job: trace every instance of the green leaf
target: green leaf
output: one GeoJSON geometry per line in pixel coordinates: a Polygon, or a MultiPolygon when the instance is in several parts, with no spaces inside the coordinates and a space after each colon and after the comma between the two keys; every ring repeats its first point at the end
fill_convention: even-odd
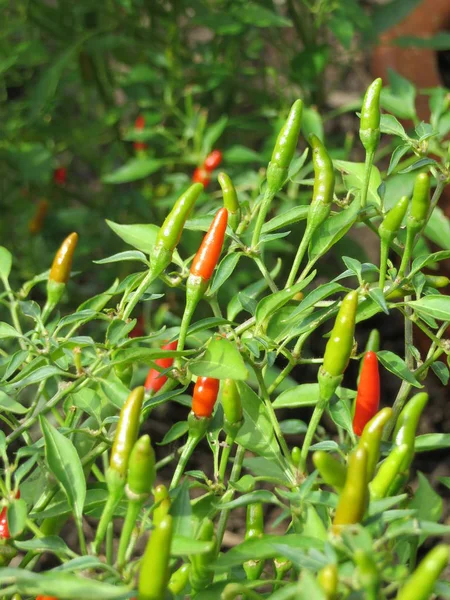
{"type": "Polygon", "coordinates": [[[20,333],[16,331],[13,327],[8,324],[4,322],[0,322],[0,339],[4,339],[17,337],[21,337],[20,333]]]}
{"type": "Polygon", "coordinates": [[[157,443],[157,445],[165,445],[173,442],[178,439],[182,436],[188,431],[189,427],[187,421],[182,421],[174,424],[165,435],[163,439],[160,443],[157,443]]]}
{"type": "Polygon", "coordinates": [[[260,164],[264,162],[264,157],[260,154],[244,146],[238,145],[234,145],[224,152],[224,162],[227,164],[242,164],[255,163],[260,164]]]}
{"type": "Polygon", "coordinates": [[[375,6],[373,12],[372,12],[371,25],[374,35],[378,35],[383,32],[391,28],[405,19],[416,6],[421,3],[422,0],[393,0],[390,2],[375,6]]]}
{"type": "Polygon", "coordinates": [[[189,484],[187,479],[185,479],[177,489],[176,495],[172,500],[171,508],[170,512],[174,519],[173,526],[174,535],[185,536],[183,537],[193,538],[194,534],[194,525],[192,519],[192,510],[189,492],[189,484]]]}
{"type": "MultiPolygon", "coordinates": [[[[289,408],[297,408],[303,406],[314,406],[318,401],[320,396],[319,391],[319,384],[316,383],[312,384],[303,384],[288,389],[281,393],[272,404],[274,409],[289,408]]],[[[352,399],[356,397],[356,392],[346,388],[342,388],[338,387],[336,391],[337,397],[341,399],[352,399]]]]}
{"type": "Polygon", "coordinates": [[[8,396],[7,394],[0,390],[0,411],[3,410],[14,413],[18,414],[22,414],[26,413],[29,409],[23,406],[13,399],[8,396]]]}
{"type": "Polygon", "coordinates": [[[143,253],[138,251],[124,251],[126,252],[121,252],[106,258],[94,261],[92,261],[96,264],[106,264],[118,262],[129,261],[137,260],[144,263],[148,265],[148,261],[143,253]]]}
{"type": "Polygon", "coordinates": [[[210,287],[209,294],[212,295],[216,293],[232,274],[236,267],[243,253],[238,252],[234,252],[225,256],[220,263],[217,269],[212,283],[210,287]]]}
{"type": "Polygon", "coordinates": [[[178,535],[174,535],[171,547],[171,556],[186,556],[199,555],[213,551],[214,545],[214,541],[203,541],[194,539],[191,537],[187,537],[178,535]]]}
{"type": "Polygon", "coordinates": [[[237,380],[245,380],[248,376],[248,372],[242,357],[239,351],[234,343],[222,338],[213,338],[209,344],[204,355],[200,358],[191,362],[188,367],[192,373],[197,376],[206,376],[221,379],[231,378],[237,380]]]}
{"type": "Polygon", "coordinates": [[[450,297],[438,294],[432,294],[430,295],[424,296],[418,300],[408,302],[408,306],[412,307],[418,314],[434,318],[435,319],[445,321],[450,321],[450,297]]]}
{"type": "Polygon", "coordinates": [[[41,553],[46,552],[51,552],[58,555],[59,554],[73,555],[73,553],[62,539],[56,536],[46,536],[48,537],[36,538],[25,541],[16,541],[15,543],[16,547],[27,552],[30,551],[41,553]]]}
{"type": "Polygon", "coordinates": [[[230,510],[236,508],[242,507],[259,502],[263,503],[274,504],[280,507],[284,507],[275,494],[274,494],[268,490],[258,490],[240,496],[228,502],[217,502],[216,508],[219,510],[225,509],[230,510]]]}
{"type": "Polygon", "coordinates": [[[3,281],[7,281],[11,270],[12,262],[12,254],[4,247],[0,245],[0,277],[3,281]]]}
{"type": "Polygon", "coordinates": [[[434,434],[426,434],[416,437],[415,442],[415,452],[426,452],[435,450],[444,449],[450,448],[450,433],[436,433],[434,434]]]}
{"type": "Polygon", "coordinates": [[[377,352],[377,356],[382,365],[389,371],[401,379],[406,381],[415,387],[422,388],[422,384],[418,382],[408,368],[404,360],[400,357],[390,351],[382,351],[377,352]]]}
{"type": "Polygon", "coordinates": [[[450,220],[444,213],[441,208],[436,206],[433,211],[425,228],[425,236],[444,250],[450,250],[450,220]]]}
{"type": "Polygon", "coordinates": [[[393,39],[393,43],[403,48],[413,47],[416,48],[428,49],[438,51],[446,51],[450,50],[450,34],[446,31],[441,31],[430,37],[419,37],[408,35],[398,37],[393,39]]]}
{"type": "Polygon", "coordinates": [[[417,510],[417,519],[424,521],[432,521],[437,523],[442,518],[443,508],[443,500],[434,490],[423,473],[419,472],[417,473],[419,484],[412,499],[409,504],[409,508],[417,510]]]}
{"type": "Polygon", "coordinates": [[[102,182],[109,184],[119,184],[131,182],[142,179],[159,170],[166,164],[166,161],[157,159],[147,158],[149,159],[132,158],[124,165],[112,173],[108,174],[102,176],[102,182]]]}
{"type": "Polygon", "coordinates": [[[123,241],[148,255],[152,252],[159,229],[157,225],[148,224],[122,225],[106,219],[107,224],[123,241]]]}
{"type": "MultiPolygon", "coordinates": [[[[336,169],[338,169],[342,174],[343,180],[347,190],[362,190],[364,184],[365,170],[365,165],[366,164],[339,160],[334,160],[333,163],[336,169]]],[[[373,166],[371,172],[367,197],[368,204],[374,204],[380,207],[381,201],[377,190],[382,183],[380,173],[377,167],[373,166]]]]}
{"type": "Polygon", "coordinates": [[[268,233],[306,219],[309,211],[309,206],[303,206],[296,206],[276,216],[264,224],[262,229],[262,233],[268,233]]]}
{"type": "MultiPolygon", "coordinates": [[[[381,132],[390,135],[394,135],[399,137],[405,140],[405,141],[409,141],[409,138],[400,122],[393,115],[387,114],[381,114],[380,127],[381,132]]],[[[409,148],[409,142],[408,145],[409,148]]]]}
{"type": "Polygon", "coordinates": [[[27,506],[25,500],[21,499],[14,499],[11,503],[8,508],[7,515],[8,526],[10,533],[11,537],[15,537],[21,534],[25,528],[26,524],[27,514],[27,506]]]}
{"type": "Polygon", "coordinates": [[[387,173],[388,177],[392,173],[397,166],[402,157],[410,150],[410,144],[401,144],[395,148],[391,156],[389,167],[387,173]]]}
{"type": "Polygon", "coordinates": [[[80,459],[76,450],[72,442],[63,435],[42,416],[40,416],[40,423],[45,441],[46,460],[49,468],[64,491],[76,518],[81,522],[86,494],[86,483],[80,459]]]}
{"type": "MultiPolygon", "coordinates": [[[[38,383],[56,375],[67,375],[64,371],[55,366],[47,365],[36,369],[29,375],[20,379],[20,377],[16,378],[15,381],[10,384],[12,388],[19,388],[27,386],[33,384],[38,383]]],[[[22,373],[19,375],[23,375],[23,371],[22,373]]]]}
{"type": "Polygon", "coordinates": [[[360,200],[354,200],[349,208],[339,213],[328,218],[313,234],[309,248],[309,256],[310,260],[316,260],[327,252],[343,237],[356,221],[360,210],[360,200]]]}
{"type": "Polygon", "coordinates": [[[388,69],[390,86],[384,87],[381,92],[380,101],[382,107],[397,117],[403,119],[410,119],[414,120],[416,117],[415,103],[416,91],[414,87],[408,80],[397,73],[392,69],[388,69]]]}

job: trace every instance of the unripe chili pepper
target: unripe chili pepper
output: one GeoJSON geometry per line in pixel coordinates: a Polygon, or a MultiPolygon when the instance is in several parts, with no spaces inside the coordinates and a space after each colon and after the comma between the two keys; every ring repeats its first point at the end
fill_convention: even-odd
{"type": "Polygon", "coordinates": [[[397,600],[428,600],[432,594],[435,584],[443,570],[445,569],[449,561],[450,547],[446,544],[439,544],[432,549],[424,558],[420,563],[414,572],[399,591],[397,596],[397,600]]]}
{"type": "Polygon", "coordinates": [[[236,190],[229,176],[225,173],[221,172],[218,177],[218,181],[222,190],[224,207],[228,210],[228,222],[232,230],[236,231],[241,219],[241,212],[236,190]]]}
{"type": "Polygon", "coordinates": [[[367,467],[367,451],[361,447],[357,447],[349,456],[347,475],[345,486],[341,492],[333,521],[332,530],[335,533],[339,533],[344,526],[354,524],[361,522],[365,512],[368,496],[367,467]]]}
{"type": "Polygon", "coordinates": [[[355,412],[353,420],[353,430],[356,435],[361,435],[365,426],[378,411],[380,399],[380,382],[377,356],[375,352],[369,351],[364,356],[355,405],[355,412]]]}
{"type": "Polygon", "coordinates": [[[419,173],[415,180],[410,212],[408,219],[408,227],[414,229],[416,234],[424,226],[430,204],[430,176],[426,173],[419,173]]]}
{"type": "Polygon", "coordinates": [[[177,595],[182,593],[189,581],[189,577],[191,565],[187,563],[183,563],[171,576],[168,585],[169,590],[172,594],[177,595]]]}
{"type": "Polygon", "coordinates": [[[335,488],[339,492],[344,488],[347,474],[347,467],[339,461],[334,458],[328,453],[324,451],[314,451],[312,458],[314,464],[325,484],[335,488]]]}
{"type": "Polygon", "coordinates": [[[380,238],[390,244],[399,230],[409,205],[409,198],[406,196],[402,196],[392,209],[387,213],[379,227],[378,231],[380,238]]]}
{"type": "Polygon", "coordinates": [[[206,417],[207,418],[211,417],[217,397],[219,389],[219,381],[220,380],[208,377],[198,377],[194,389],[192,401],[192,411],[196,418],[206,417]]]}
{"type": "MultiPolygon", "coordinates": [[[[161,371],[169,368],[173,365],[174,359],[172,358],[159,358],[155,360],[155,364],[162,369],[159,370],[152,367],[149,371],[144,385],[145,389],[155,393],[161,389],[167,380],[167,375],[161,375],[161,371]]],[[[172,342],[162,346],[162,350],[174,351],[177,347],[177,341],[172,342]]]]}
{"type": "Polygon", "coordinates": [[[355,562],[357,566],[358,577],[361,588],[367,593],[367,599],[374,599],[379,598],[380,575],[376,564],[372,555],[365,551],[360,549],[357,549],[354,554],[355,562]]]}
{"type": "Polygon", "coordinates": [[[214,529],[214,524],[211,519],[205,518],[201,524],[196,539],[200,541],[208,541],[212,542],[210,551],[197,555],[193,555],[190,557],[191,563],[190,575],[189,576],[191,585],[194,591],[196,592],[202,589],[211,583],[213,578],[213,571],[209,570],[209,567],[215,559],[216,543],[216,539],[214,529]]]}
{"type": "Polygon", "coordinates": [[[292,462],[295,467],[298,467],[299,463],[300,463],[301,451],[299,447],[298,446],[294,446],[291,451],[291,458],[292,462]]]}
{"type": "Polygon", "coordinates": [[[47,284],[47,299],[48,303],[52,308],[57,305],[63,293],[70,276],[74,252],[78,241],[78,234],[74,232],[66,238],[56,253],[51,267],[47,284]]]}
{"type": "Polygon", "coordinates": [[[428,401],[428,394],[422,392],[411,398],[401,412],[397,421],[393,436],[394,443],[398,446],[405,444],[408,446],[408,452],[401,466],[402,471],[406,471],[409,467],[414,457],[416,430],[422,413],[428,401]]]}
{"type": "Polygon", "coordinates": [[[165,485],[161,484],[155,488],[154,493],[154,501],[155,505],[157,505],[153,511],[152,518],[152,522],[155,527],[159,524],[164,517],[168,514],[171,506],[171,501],[168,490],[165,485]]]}
{"type": "Polygon", "coordinates": [[[382,78],[378,78],[371,83],[366,92],[363,102],[361,111],[359,135],[362,143],[367,153],[374,153],[378,146],[380,137],[380,120],[381,116],[380,109],[380,97],[382,86],[382,78]]]}
{"type": "Polygon", "coordinates": [[[365,426],[358,445],[365,448],[368,456],[367,463],[367,478],[369,482],[372,479],[380,456],[380,447],[383,431],[386,424],[392,417],[392,409],[388,407],[385,407],[371,418],[371,419],[365,426]]]}
{"type": "Polygon", "coordinates": [[[143,556],[140,569],[138,587],[138,600],[162,600],[164,599],[168,581],[168,571],[173,532],[173,524],[171,515],[166,515],[152,532],[143,556]]]}
{"type": "Polygon", "coordinates": [[[201,184],[206,188],[210,182],[211,178],[211,176],[210,171],[209,171],[202,167],[197,167],[194,171],[192,177],[192,182],[201,184]]]}
{"type": "Polygon", "coordinates": [[[408,452],[408,444],[403,444],[399,446],[395,446],[381,465],[375,476],[369,485],[370,495],[373,500],[381,499],[389,495],[390,489],[397,477],[401,473],[402,464],[408,452]]]}
{"type": "Polygon", "coordinates": [[[440,275],[436,276],[432,275],[425,275],[426,283],[431,286],[437,289],[440,289],[446,287],[450,284],[450,280],[448,277],[440,275]]]}
{"type": "Polygon", "coordinates": [[[64,167],[59,167],[54,170],[53,175],[53,179],[54,183],[60,186],[64,185],[66,181],[67,173],[67,169],[64,167]]]}
{"type": "Polygon", "coordinates": [[[170,263],[172,258],[172,254],[180,239],[186,221],[198,197],[203,189],[203,187],[199,182],[192,185],[180,196],[159,230],[155,241],[155,245],[150,256],[150,267],[155,276],[161,273],[170,263]]]}
{"type": "Polygon", "coordinates": [[[281,556],[274,559],[274,563],[275,577],[278,582],[284,579],[286,574],[289,572],[292,567],[292,561],[282,556],[281,556]]]}
{"type": "MultiPolygon", "coordinates": [[[[134,126],[137,131],[141,131],[145,129],[145,119],[143,115],[138,115],[138,116],[135,121],[134,126]]],[[[145,150],[147,148],[147,144],[141,141],[137,141],[132,144],[134,148],[137,152],[145,150]]]]}
{"type": "Polygon", "coordinates": [[[212,171],[218,168],[222,161],[222,155],[221,151],[217,150],[213,150],[210,154],[208,154],[204,161],[203,166],[207,171],[212,171]]]}
{"type": "Polygon", "coordinates": [[[233,379],[224,379],[222,385],[222,405],[224,412],[225,420],[228,425],[234,425],[241,422],[243,417],[242,403],[236,383],[233,379]]]}
{"type": "Polygon", "coordinates": [[[326,600],[333,600],[337,597],[338,581],[338,570],[336,564],[328,564],[320,570],[317,576],[317,580],[323,591],[325,595],[326,600]]]}
{"type": "MultiPolygon", "coordinates": [[[[263,504],[260,502],[247,505],[246,527],[245,540],[260,538],[264,535],[264,511],[263,504]]],[[[253,581],[259,578],[264,568],[264,561],[259,559],[244,562],[243,567],[248,580],[253,581]]]]}
{"type": "Polygon", "coordinates": [[[49,205],[48,201],[45,199],[41,199],[38,204],[35,214],[29,223],[29,230],[31,234],[35,234],[41,231],[44,223],[44,221],[48,211],[49,205]]]}

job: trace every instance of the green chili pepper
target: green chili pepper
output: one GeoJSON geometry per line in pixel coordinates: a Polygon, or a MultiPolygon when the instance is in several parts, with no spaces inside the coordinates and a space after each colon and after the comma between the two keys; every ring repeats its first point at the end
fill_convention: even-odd
{"type": "Polygon", "coordinates": [[[368,553],[360,549],[356,549],[354,557],[358,568],[358,577],[361,587],[366,593],[367,600],[377,600],[379,597],[380,575],[376,564],[372,556],[368,553]]]}
{"type": "Polygon", "coordinates": [[[329,564],[322,568],[319,572],[317,576],[317,580],[323,591],[327,600],[334,600],[337,598],[338,582],[338,570],[336,564],[329,564]]]}
{"type": "Polygon", "coordinates": [[[222,397],[221,399],[224,412],[225,422],[225,431],[229,428],[237,425],[240,427],[242,423],[243,415],[242,405],[240,395],[236,383],[233,379],[228,378],[228,379],[223,380],[222,387],[222,397]]]}
{"type": "Polygon", "coordinates": [[[344,488],[347,474],[347,467],[324,451],[315,451],[312,457],[313,462],[325,484],[335,488],[339,493],[344,488]]]}
{"type": "Polygon", "coordinates": [[[143,556],[139,575],[138,590],[138,600],[162,600],[164,599],[168,581],[168,571],[173,531],[172,516],[166,515],[152,532],[143,556]]]}
{"type": "Polygon", "coordinates": [[[369,485],[370,495],[373,500],[381,499],[390,495],[389,493],[392,485],[401,471],[402,464],[408,452],[408,444],[403,444],[399,446],[395,446],[386,459],[382,463],[375,476],[369,485]]]}
{"type": "Polygon", "coordinates": [[[420,563],[403,587],[398,591],[397,600],[428,600],[432,594],[435,584],[443,570],[446,568],[449,560],[449,546],[445,544],[440,544],[433,548],[420,563]]]}
{"type": "Polygon", "coordinates": [[[362,447],[357,447],[349,456],[347,476],[345,485],[340,495],[333,522],[332,531],[337,534],[341,531],[343,527],[361,522],[365,512],[368,496],[367,467],[367,451],[362,447]]]}
{"type": "Polygon", "coordinates": [[[191,565],[187,563],[184,563],[172,574],[169,581],[168,588],[170,592],[175,595],[181,594],[187,585],[189,581],[189,577],[191,565]]]}
{"type": "Polygon", "coordinates": [[[389,244],[391,243],[398,231],[406,214],[409,203],[409,199],[407,196],[403,196],[391,210],[387,213],[379,227],[378,232],[381,239],[389,244]]]}
{"type": "Polygon", "coordinates": [[[359,135],[362,143],[367,153],[374,153],[378,146],[380,137],[380,120],[381,116],[380,109],[380,97],[382,86],[382,78],[378,78],[371,83],[366,92],[363,102],[361,111],[359,135]]]}
{"type": "Polygon", "coordinates": [[[274,568],[275,572],[276,580],[279,581],[283,580],[288,572],[292,569],[292,561],[282,556],[281,556],[274,559],[274,568]]]}
{"type": "Polygon", "coordinates": [[[165,485],[161,484],[155,488],[154,493],[154,501],[155,505],[157,505],[153,511],[152,522],[155,527],[159,525],[159,524],[163,519],[169,512],[171,505],[171,501],[168,490],[165,485]]]}
{"type": "Polygon", "coordinates": [[[172,254],[179,241],[186,221],[198,197],[203,189],[202,183],[193,183],[179,198],[171,211],[160,228],[156,238],[154,247],[150,257],[150,267],[155,277],[159,274],[170,264],[172,258],[172,254]]]}
{"type": "Polygon", "coordinates": [[[292,462],[295,467],[298,467],[299,463],[300,463],[301,451],[299,447],[298,446],[294,446],[291,451],[291,458],[292,462]]]}
{"type": "MultiPolygon", "coordinates": [[[[261,538],[264,533],[264,511],[262,502],[258,502],[247,506],[246,530],[245,539],[261,538]]],[[[264,568],[264,561],[259,559],[246,561],[243,565],[244,569],[247,576],[248,580],[253,581],[258,580],[264,568]]]]}
{"type": "Polygon", "coordinates": [[[386,424],[392,417],[392,408],[386,407],[379,411],[365,426],[358,445],[365,448],[367,452],[367,478],[369,482],[372,479],[380,456],[380,447],[383,431],[386,424]]]}
{"type": "Polygon", "coordinates": [[[444,276],[425,275],[426,283],[431,286],[435,288],[440,289],[446,287],[450,284],[450,280],[448,277],[444,276]]]}
{"type": "Polygon", "coordinates": [[[428,394],[421,392],[410,399],[400,414],[393,434],[393,438],[395,445],[399,446],[405,443],[408,447],[408,452],[400,468],[404,471],[408,470],[411,463],[414,457],[415,443],[416,432],[420,417],[428,401],[428,394]]]}
{"type": "Polygon", "coordinates": [[[312,155],[314,170],[314,184],[313,197],[308,211],[306,228],[300,245],[298,249],[288,278],[286,283],[286,287],[292,286],[294,282],[299,268],[307,249],[313,234],[329,216],[333,199],[335,180],[333,163],[327,152],[326,148],[316,135],[311,134],[308,138],[313,150],[312,155]]]}
{"type": "Polygon", "coordinates": [[[225,172],[221,172],[218,177],[218,181],[222,189],[224,206],[228,211],[228,223],[232,230],[236,231],[241,219],[241,211],[236,191],[231,179],[225,172]]]}
{"type": "Polygon", "coordinates": [[[205,518],[201,524],[196,539],[202,541],[207,541],[211,542],[211,550],[202,554],[196,555],[192,555],[190,558],[191,561],[190,580],[191,585],[194,591],[198,591],[206,587],[212,582],[213,576],[213,571],[209,570],[209,567],[215,558],[216,540],[214,529],[214,525],[211,519],[205,518]]]}

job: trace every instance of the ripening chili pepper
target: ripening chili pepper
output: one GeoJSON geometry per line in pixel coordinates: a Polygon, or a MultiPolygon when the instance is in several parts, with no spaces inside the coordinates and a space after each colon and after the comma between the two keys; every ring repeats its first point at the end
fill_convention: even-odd
{"type": "Polygon", "coordinates": [[[70,276],[74,252],[78,241],[78,234],[74,232],[66,238],[56,253],[51,267],[47,284],[47,299],[48,303],[52,308],[57,305],[63,293],[70,276]]]}
{"type": "Polygon", "coordinates": [[[156,237],[155,245],[150,256],[150,267],[155,277],[161,273],[171,263],[173,251],[180,240],[185,223],[198,197],[203,189],[202,184],[196,183],[188,188],[178,199],[169,214],[160,228],[156,237]]]}
{"type": "Polygon", "coordinates": [[[360,377],[355,405],[355,411],[353,421],[353,430],[356,435],[361,435],[366,425],[378,411],[380,399],[380,381],[377,354],[369,350],[363,357],[363,364],[360,377]]]}
{"type": "MultiPolygon", "coordinates": [[[[370,351],[374,352],[378,352],[380,348],[380,335],[378,329],[372,329],[367,340],[364,351],[366,353],[370,351]]],[[[364,361],[360,361],[357,383],[359,384],[359,381],[364,361]]],[[[353,414],[354,412],[354,406],[353,408],[353,414]]]]}
{"type": "Polygon", "coordinates": [[[225,422],[227,426],[232,426],[236,424],[241,424],[243,416],[242,404],[240,394],[235,381],[229,378],[222,381],[222,395],[221,400],[224,413],[225,422]]]}
{"type": "Polygon", "coordinates": [[[388,212],[383,221],[380,225],[378,231],[381,240],[380,249],[380,280],[379,285],[380,289],[384,289],[389,248],[398,231],[405,216],[409,204],[409,200],[407,196],[403,196],[392,209],[388,212]]]}
{"type": "Polygon", "coordinates": [[[380,108],[380,97],[382,86],[382,78],[378,78],[371,83],[366,92],[361,109],[360,123],[360,127],[359,131],[360,139],[367,153],[374,153],[378,146],[380,137],[380,121],[381,117],[380,108]]]}
{"type": "Polygon", "coordinates": [[[369,482],[372,479],[380,456],[380,447],[383,431],[386,424],[392,417],[392,409],[388,407],[385,407],[372,417],[365,426],[358,445],[365,448],[368,456],[367,461],[367,478],[369,482]]]}
{"type": "Polygon", "coordinates": [[[141,563],[138,584],[138,600],[164,600],[168,582],[168,572],[173,532],[173,521],[171,515],[166,515],[152,532],[146,547],[141,563]]]}
{"type": "Polygon", "coordinates": [[[211,417],[217,397],[219,389],[219,381],[220,380],[208,377],[198,377],[194,389],[192,401],[192,411],[196,418],[206,417],[207,418],[211,417]]]}
{"type": "Polygon", "coordinates": [[[314,464],[325,484],[335,488],[339,493],[344,488],[347,474],[347,467],[328,453],[324,451],[314,451],[312,458],[314,464]]]}
{"type": "Polygon", "coordinates": [[[367,467],[367,451],[362,447],[358,447],[349,455],[346,483],[340,495],[333,522],[332,531],[338,535],[343,527],[361,522],[365,512],[368,496],[367,467]]]}
{"type": "Polygon", "coordinates": [[[444,570],[449,562],[450,548],[447,544],[440,544],[436,546],[425,556],[416,569],[399,591],[397,596],[397,600],[428,600],[440,575],[444,570]]]}
{"type": "Polygon", "coordinates": [[[41,199],[38,204],[35,214],[29,223],[29,230],[31,234],[35,234],[41,231],[48,211],[49,205],[48,201],[45,199],[41,199]]]}
{"type": "MultiPolygon", "coordinates": [[[[134,126],[137,131],[141,131],[145,129],[145,119],[143,115],[138,115],[138,116],[135,121],[134,126]]],[[[145,150],[147,148],[147,144],[144,142],[140,141],[136,141],[132,144],[134,148],[137,152],[145,150]]]]}
{"type": "Polygon", "coordinates": [[[402,464],[408,452],[408,444],[403,444],[399,446],[395,446],[387,457],[382,463],[375,476],[369,484],[370,497],[375,500],[383,498],[390,495],[390,490],[396,479],[400,474],[402,469],[402,464]]]}
{"type": "Polygon", "coordinates": [[[64,185],[66,182],[67,173],[67,169],[64,167],[59,167],[54,170],[53,175],[53,179],[54,183],[60,186],[64,185]]]}
{"type": "Polygon", "coordinates": [[[212,171],[218,168],[222,161],[222,155],[221,151],[217,150],[213,150],[205,159],[202,167],[208,171],[212,171]]]}
{"type": "Polygon", "coordinates": [[[326,600],[333,600],[337,597],[338,581],[338,570],[336,564],[328,564],[320,570],[317,576],[317,580],[323,591],[325,595],[326,600]]]}
{"type": "Polygon", "coordinates": [[[208,586],[212,581],[214,573],[208,568],[214,560],[216,556],[216,539],[213,520],[206,518],[202,521],[196,537],[197,540],[205,542],[211,542],[211,549],[203,554],[198,554],[190,556],[191,566],[189,577],[192,589],[196,592],[208,586]]]}
{"type": "MultiPolygon", "coordinates": [[[[0,539],[10,539],[11,535],[10,534],[8,523],[7,514],[8,508],[5,506],[0,513],[0,539]]],[[[15,497],[16,499],[20,499],[20,490],[17,490],[15,497]]]]}
{"type": "Polygon", "coordinates": [[[236,190],[229,176],[225,173],[221,172],[218,177],[218,181],[222,190],[224,207],[228,210],[228,223],[233,231],[236,231],[241,219],[241,212],[236,190]]]}
{"type": "Polygon", "coordinates": [[[302,240],[298,249],[288,278],[286,283],[286,287],[290,287],[294,283],[298,270],[303,259],[313,234],[329,216],[333,199],[335,180],[333,163],[324,145],[316,135],[312,134],[308,138],[313,150],[312,156],[314,171],[314,182],[313,197],[308,211],[306,227],[302,240]]]}
{"type": "Polygon", "coordinates": [[[417,394],[410,399],[401,412],[396,424],[393,435],[393,439],[396,446],[404,444],[408,445],[408,452],[400,468],[404,471],[408,470],[411,463],[414,457],[416,432],[420,417],[428,401],[428,394],[423,392],[417,394]]]}
{"type": "MultiPolygon", "coordinates": [[[[247,505],[246,526],[245,540],[261,538],[264,533],[264,511],[263,504],[259,502],[247,505]]],[[[251,559],[242,564],[248,580],[253,581],[258,580],[264,568],[264,560],[256,559],[251,559]]]]}
{"type": "MultiPolygon", "coordinates": [[[[146,390],[153,392],[159,391],[167,380],[167,375],[161,375],[161,371],[169,368],[173,365],[174,359],[170,357],[166,358],[159,358],[155,360],[155,363],[160,369],[151,368],[148,373],[144,386],[146,390]]],[[[172,342],[162,346],[161,350],[175,351],[177,347],[177,341],[172,342]]]]}
{"type": "Polygon", "coordinates": [[[181,594],[187,585],[189,581],[189,577],[191,566],[189,563],[183,563],[171,576],[168,585],[168,589],[172,594],[177,595],[181,594]]]}
{"type": "Polygon", "coordinates": [[[195,183],[200,183],[206,188],[210,182],[211,178],[211,176],[210,171],[209,171],[202,167],[197,167],[194,171],[192,177],[192,182],[195,183]]]}

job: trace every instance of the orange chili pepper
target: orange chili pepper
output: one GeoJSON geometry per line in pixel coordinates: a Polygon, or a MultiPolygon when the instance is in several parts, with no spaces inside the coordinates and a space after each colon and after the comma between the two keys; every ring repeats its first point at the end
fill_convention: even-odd
{"type": "Polygon", "coordinates": [[[375,352],[369,351],[364,355],[363,362],[357,394],[355,406],[355,412],[353,422],[353,429],[356,435],[361,435],[366,425],[378,411],[380,399],[380,382],[377,356],[375,352]]]}
{"type": "MultiPolygon", "coordinates": [[[[145,389],[156,392],[160,390],[163,386],[167,380],[167,375],[161,375],[160,371],[168,368],[172,366],[174,359],[172,358],[160,358],[155,360],[155,364],[162,369],[159,370],[152,367],[149,371],[144,385],[145,389]]],[[[172,342],[162,346],[162,350],[169,350],[174,351],[177,347],[177,341],[172,342]]]]}
{"type": "Polygon", "coordinates": [[[219,381],[220,380],[208,377],[198,377],[194,389],[192,401],[192,411],[197,418],[204,417],[208,418],[211,416],[217,397],[219,389],[219,381]]]}
{"type": "Polygon", "coordinates": [[[222,207],[216,214],[207,233],[204,238],[191,266],[190,272],[192,276],[200,277],[203,282],[207,281],[211,278],[212,274],[221,254],[228,218],[228,210],[222,207]]]}

